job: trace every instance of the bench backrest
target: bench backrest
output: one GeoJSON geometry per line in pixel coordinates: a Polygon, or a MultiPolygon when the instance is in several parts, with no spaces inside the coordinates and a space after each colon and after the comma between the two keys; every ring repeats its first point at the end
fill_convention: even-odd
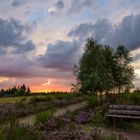
{"type": "Polygon", "coordinates": [[[109,105],[109,109],[118,110],[135,110],[140,111],[140,106],[130,105],[109,105]]]}

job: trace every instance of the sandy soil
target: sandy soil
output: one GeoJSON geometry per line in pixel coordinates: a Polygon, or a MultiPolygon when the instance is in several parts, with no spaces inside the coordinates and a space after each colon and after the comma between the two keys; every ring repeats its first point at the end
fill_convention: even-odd
{"type": "MultiPolygon", "coordinates": [[[[60,116],[64,114],[68,111],[73,111],[82,107],[86,105],[86,102],[80,102],[82,103],[72,104],[74,105],[69,105],[69,106],[58,109],[54,114],[55,118],[56,117],[60,116]]],[[[117,131],[113,130],[113,131],[108,129],[104,130],[106,129],[102,128],[101,129],[106,132],[111,132],[111,131],[119,135],[123,135],[126,139],[127,137],[127,140],[140,140],[140,132],[131,132],[117,131]]],[[[19,119],[20,124],[25,125],[33,125],[35,122],[35,116],[37,115],[32,115],[19,119]]]]}
{"type": "MultiPolygon", "coordinates": [[[[60,116],[64,114],[68,111],[73,111],[82,107],[86,105],[86,102],[80,102],[82,103],[78,103],[67,106],[59,109],[54,113],[55,118],[56,117],[60,116]]],[[[32,115],[30,115],[26,117],[22,118],[19,119],[19,123],[23,125],[27,125],[25,126],[29,125],[32,126],[35,122],[35,118],[36,114],[32,115]]]]}

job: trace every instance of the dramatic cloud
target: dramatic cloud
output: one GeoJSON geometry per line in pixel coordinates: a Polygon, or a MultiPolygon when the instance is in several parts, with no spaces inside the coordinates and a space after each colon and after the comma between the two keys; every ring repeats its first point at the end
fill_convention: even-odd
{"type": "Polygon", "coordinates": [[[85,41],[86,38],[92,36],[94,36],[96,40],[100,41],[100,42],[110,34],[112,29],[112,25],[110,23],[107,19],[101,19],[103,20],[98,20],[95,24],[91,23],[83,23],[79,25],[74,28],[72,28],[72,30],[67,34],[70,36],[76,38],[81,41],[81,40],[85,41]]]}
{"type": "Polygon", "coordinates": [[[131,15],[124,18],[120,24],[116,27],[115,32],[113,38],[109,38],[112,39],[112,43],[116,45],[119,44],[123,44],[131,50],[132,50],[136,49],[140,47],[140,14],[136,15],[137,16],[131,15]]]}
{"type": "Polygon", "coordinates": [[[93,31],[94,31],[94,25],[91,23],[83,23],[77,26],[78,27],[72,28],[72,29],[68,34],[69,36],[77,38],[79,40],[81,40],[82,38],[82,40],[88,37],[89,36],[91,36],[93,31]]]}
{"type": "Polygon", "coordinates": [[[13,19],[6,20],[2,19],[0,19],[0,49],[1,47],[0,51],[4,52],[8,52],[10,51],[12,53],[24,53],[34,49],[35,47],[35,46],[31,40],[28,40],[26,35],[25,34],[27,28],[19,22],[13,19]]]}
{"type": "Polygon", "coordinates": [[[113,47],[121,44],[125,45],[129,50],[133,50],[139,48],[140,46],[140,14],[136,15],[132,15],[124,17],[120,24],[116,24],[118,25],[113,25],[106,19],[103,20],[99,20],[95,23],[85,23],[81,24],[70,31],[68,35],[76,38],[83,39],[87,38],[90,34],[91,35],[98,41],[102,43],[112,45],[113,47]]]}
{"type": "MultiPolygon", "coordinates": [[[[139,9],[140,5],[140,1],[136,0],[135,1],[125,0],[75,0],[0,0],[1,5],[0,6],[0,87],[7,87],[24,83],[30,86],[33,91],[44,91],[49,89],[52,90],[70,89],[71,84],[74,80],[73,75],[73,66],[78,63],[83,51],[83,47],[85,42],[88,37],[93,36],[98,42],[115,47],[120,44],[124,44],[133,53],[134,59],[133,65],[138,72],[140,68],[140,48],[140,13],[139,9]]],[[[138,79],[137,84],[138,86],[140,80],[138,79]]]]}
{"type": "Polygon", "coordinates": [[[54,44],[50,44],[49,43],[48,48],[45,55],[40,56],[39,60],[38,58],[39,64],[40,62],[42,66],[46,68],[53,69],[55,69],[63,71],[72,71],[73,68],[75,63],[78,61],[80,54],[81,56],[80,49],[80,44],[78,42],[74,41],[70,42],[66,41],[58,41],[54,44]]]}

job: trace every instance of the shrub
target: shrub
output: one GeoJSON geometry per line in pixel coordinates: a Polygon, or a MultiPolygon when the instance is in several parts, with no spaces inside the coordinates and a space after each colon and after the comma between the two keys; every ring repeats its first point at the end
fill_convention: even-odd
{"type": "Polygon", "coordinates": [[[25,101],[26,99],[24,96],[21,100],[21,101],[25,101]]]}
{"type": "Polygon", "coordinates": [[[34,96],[30,99],[30,103],[39,102],[47,101],[51,101],[55,98],[51,95],[43,95],[41,96],[34,96]]]}
{"type": "Polygon", "coordinates": [[[105,118],[103,118],[105,110],[103,106],[100,106],[96,108],[95,113],[95,114],[92,120],[94,124],[96,124],[98,126],[103,123],[103,119],[105,118]]]}
{"type": "Polygon", "coordinates": [[[50,110],[46,112],[42,112],[36,115],[36,119],[35,120],[36,124],[42,124],[49,120],[53,117],[53,111],[50,110]]]}
{"type": "Polygon", "coordinates": [[[131,104],[130,97],[130,93],[120,93],[116,95],[116,102],[114,103],[119,104],[131,104]]]}
{"type": "Polygon", "coordinates": [[[140,105],[140,93],[139,92],[136,92],[132,93],[124,93],[114,94],[108,95],[110,94],[106,95],[106,102],[113,104],[122,104],[126,105],[124,104],[133,105],[140,105]]]}
{"type": "Polygon", "coordinates": [[[94,108],[98,106],[99,106],[100,102],[98,96],[87,96],[86,99],[89,107],[94,108]]]}
{"type": "Polygon", "coordinates": [[[57,93],[59,94],[55,94],[55,98],[58,99],[64,99],[68,100],[72,99],[75,95],[76,94],[65,93],[67,94],[61,93],[57,93]]]}
{"type": "Polygon", "coordinates": [[[131,93],[130,95],[130,99],[131,103],[136,105],[140,105],[140,93],[131,93]]]}
{"type": "Polygon", "coordinates": [[[17,101],[15,104],[16,106],[20,108],[25,107],[25,105],[23,101],[24,100],[19,100],[21,101],[17,101]]]}

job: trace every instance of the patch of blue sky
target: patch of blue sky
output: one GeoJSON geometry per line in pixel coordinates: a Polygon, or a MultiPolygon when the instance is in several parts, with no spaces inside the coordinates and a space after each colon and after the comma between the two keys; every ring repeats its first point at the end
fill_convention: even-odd
{"type": "Polygon", "coordinates": [[[28,17],[28,21],[34,24],[36,24],[41,21],[47,20],[48,16],[48,12],[46,10],[40,9],[34,12],[29,14],[28,17]]]}
{"type": "Polygon", "coordinates": [[[79,23],[83,22],[92,21],[95,19],[94,10],[95,9],[90,9],[86,8],[78,14],[75,15],[71,17],[71,21],[75,21],[75,23],[79,23]]]}
{"type": "Polygon", "coordinates": [[[109,0],[97,0],[98,5],[101,6],[106,6],[108,4],[109,0]]]}

